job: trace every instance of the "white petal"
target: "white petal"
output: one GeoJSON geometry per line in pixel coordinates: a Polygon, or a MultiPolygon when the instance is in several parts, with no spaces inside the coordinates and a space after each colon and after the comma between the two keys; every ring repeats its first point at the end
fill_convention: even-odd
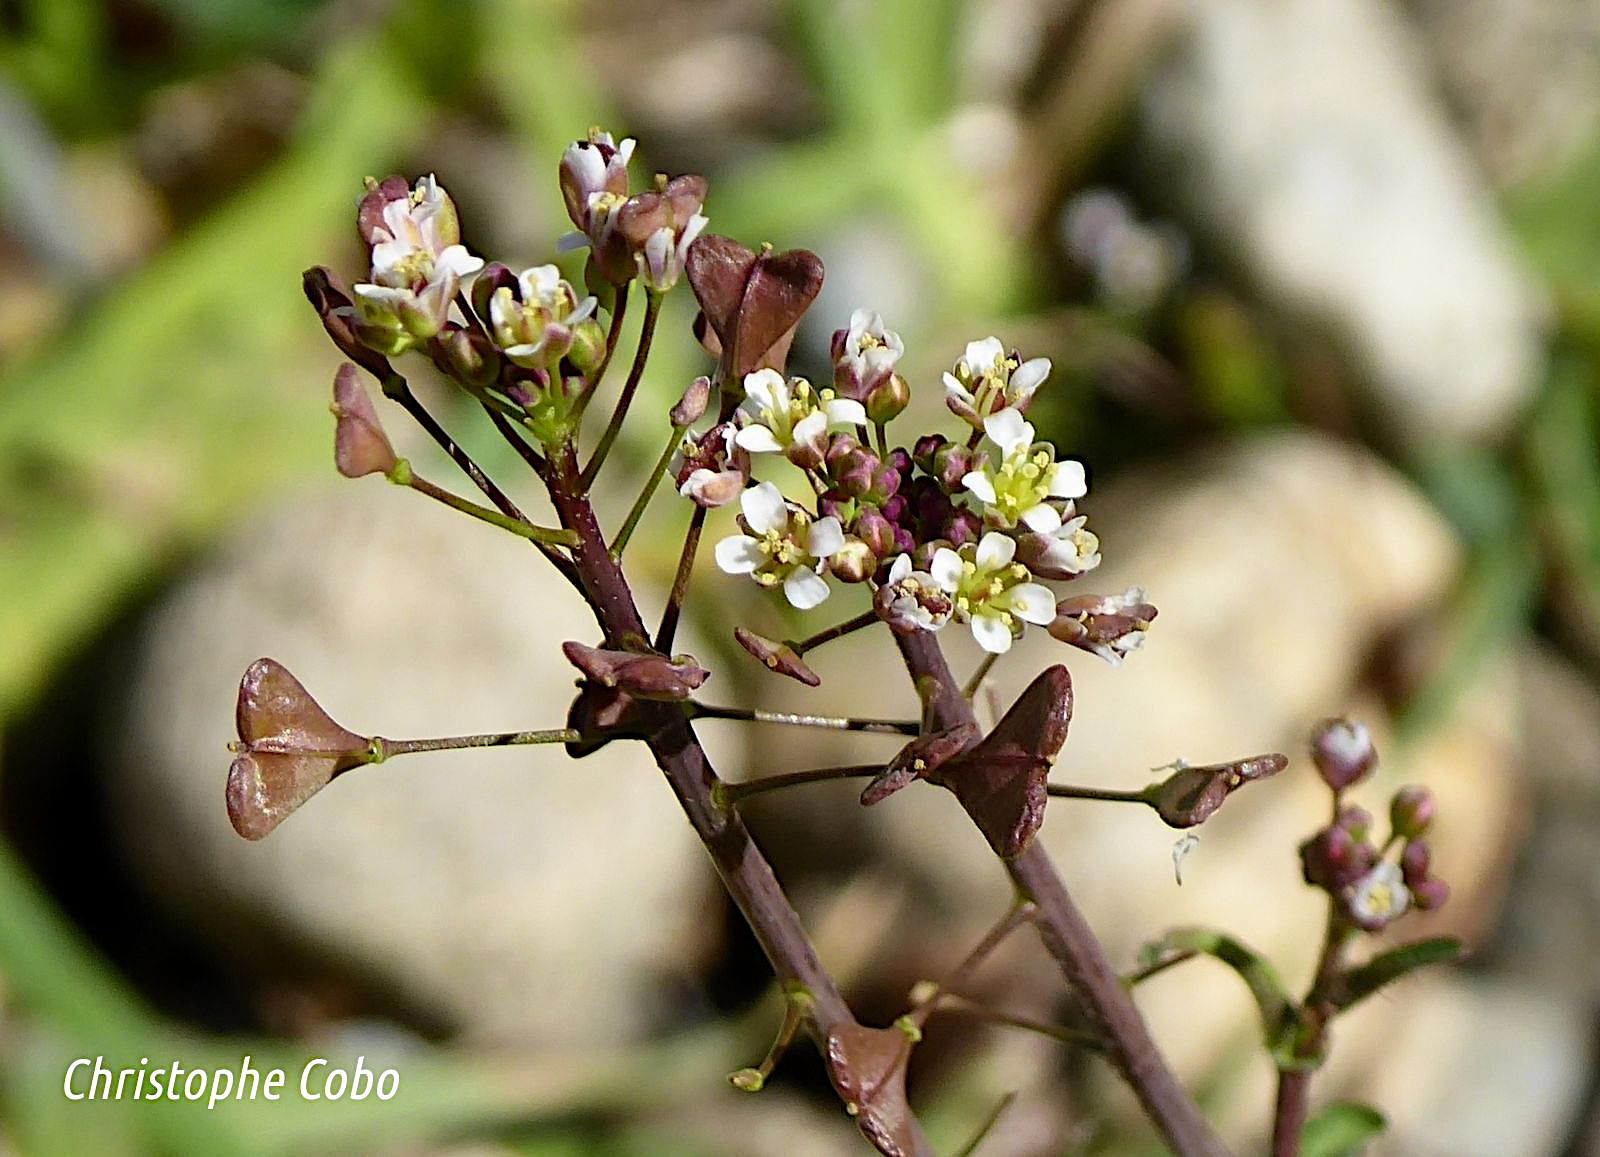
{"type": "Polygon", "coordinates": [[[1046,625],[1053,621],[1056,615],[1056,605],[1053,592],[1047,587],[1038,583],[1021,583],[1007,591],[1008,609],[1026,621],[1038,625],[1046,625]]]}
{"type": "Polygon", "coordinates": [[[720,569],[729,574],[749,574],[765,562],[766,556],[756,539],[743,535],[733,535],[720,540],[715,547],[715,559],[720,569]]]}
{"type": "Polygon", "coordinates": [[[982,471],[974,471],[963,475],[962,482],[964,487],[986,505],[994,505],[997,501],[997,495],[990,477],[982,471]]]}
{"type": "Polygon", "coordinates": [[[997,616],[980,614],[973,617],[970,624],[973,635],[981,648],[987,652],[995,654],[1004,654],[1009,650],[1012,644],[1011,630],[1001,622],[997,616]]]}
{"type": "Polygon", "coordinates": [[[769,481],[747,489],[741,494],[741,509],[751,530],[758,534],[786,531],[789,521],[789,513],[787,505],[779,489],[769,481]]]}
{"type": "Polygon", "coordinates": [[[997,337],[991,336],[982,340],[968,343],[962,359],[974,375],[993,369],[995,363],[1003,359],[1005,355],[1004,347],[997,337]]]}
{"type": "Polygon", "coordinates": [[[965,402],[970,406],[975,402],[974,395],[965,388],[956,377],[947,372],[943,374],[943,382],[948,397],[955,398],[965,402]]]}
{"type": "Polygon", "coordinates": [[[1029,398],[1048,377],[1052,369],[1050,359],[1040,357],[1025,361],[1011,376],[1008,392],[1019,404],[1029,398]]]}
{"type": "Polygon", "coordinates": [[[746,397],[757,400],[767,409],[777,409],[780,399],[786,407],[788,399],[788,387],[783,377],[770,367],[746,375],[743,383],[746,397]]]}
{"type": "Polygon", "coordinates": [[[677,251],[680,255],[686,255],[689,247],[698,237],[708,223],[708,218],[702,214],[696,212],[688,221],[678,237],[677,251]]]}
{"type": "Polygon", "coordinates": [[[947,592],[955,592],[964,573],[962,560],[957,552],[948,548],[941,547],[937,549],[930,563],[930,575],[940,588],[947,592]]]}
{"type": "Polygon", "coordinates": [[[782,451],[783,447],[771,430],[762,425],[753,425],[740,428],[734,436],[734,440],[738,446],[753,453],[772,452],[782,451]]]}
{"type": "Polygon", "coordinates": [[[783,583],[784,592],[790,604],[798,609],[805,610],[813,608],[825,600],[829,594],[829,588],[825,580],[813,571],[802,567],[793,570],[783,583]]]}
{"type": "Polygon", "coordinates": [[[1038,533],[1051,534],[1058,530],[1061,524],[1059,512],[1053,507],[1045,503],[1039,503],[1021,514],[1021,521],[1030,529],[1038,533]]]}
{"type": "Polygon", "coordinates": [[[912,571],[912,562],[909,554],[901,554],[895,558],[891,564],[886,581],[890,586],[903,581],[912,571]]]}
{"type": "Polygon", "coordinates": [[[1008,458],[1019,449],[1025,451],[1033,442],[1033,428],[1016,409],[1007,407],[989,416],[984,420],[984,431],[1008,458]]]}
{"type": "Polygon", "coordinates": [[[832,516],[828,516],[817,520],[811,524],[808,533],[806,548],[811,557],[825,558],[841,550],[846,545],[839,518],[832,516]]]}
{"type": "Polygon", "coordinates": [[[820,451],[825,438],[828,419],[824,412],[818,410],[809,414],[794,425],[790,433],[791,444],[810,446],[820,451]]]}
{"type": "Polygon", "coordinates": [[[1015,553],[1016,545],[1013,539],[997,532],[989,532],[984,535],[978,544],[975,561],[978,568],[985,571],[993,571],[1010,564],[1015,553]]]}
{"type": "Polygon", "coordinates": [[[825,405],[827,420],[830,424],[867,425],[868,418],[861,402],[850,399],[834,399],[825,405]]]}
{"type": "Polygon", "coordinates": [[[564,320],[565,325],[572,327],[587,319],[595,313],[598,305],[597,297],[590,296],[582,300],[564,320]]]}
{"type": "Polygon", "coordinates": [[[556,253],[561,254],[568,253],[589,245],[589,239],[586,234],[576,231],[571,231],[558,238],[556,244],[556,253]]]}
{"type": "Polygon", "coordinates": [[[484,265],[484,260],[469,253],[465,246],[453,245],[448,247],[436,258],[434,278],[436,280],[449,276],[463,277],[479,271],[484,265]]]}
{"type": "Polygon", "coordinates": [[[1082,463],[1072,460],[1055,463],[1050,475],[1048,485],[1048,492],[1051,496],[1074,499],[1082,497],[1087,493],[1086,474],[1082,463]]]}

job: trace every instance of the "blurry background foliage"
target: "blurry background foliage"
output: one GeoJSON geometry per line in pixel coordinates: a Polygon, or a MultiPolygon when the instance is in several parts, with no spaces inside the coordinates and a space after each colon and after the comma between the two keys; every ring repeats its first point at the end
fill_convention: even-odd
{"type": "MultiPolygon", "coordinates": [[[[1600,669],[1600,147],[1504,192],[1507,217],[1555,305],[1547,379],[1519,425],[1488,448],[1400,443],[1353,402],[1355,374],[1262,310],[1227,256],[1175,231],[1153,236],[1131,281],[1088,268],[1095,212],[1127,210],[1075,195],[1125,176],[1118,146],[1129,102],[1164,33],[1159,4],[1051,4],[1032,72],[1015,87],[1024,131],[1003,174],[951,161],[986,129],[968,100],[986,81],[962,66],[974,11],[956,0],[707,4],[763,28],[793,90],[783,109],[700,132],[659,128],[632,67],[647,73],[685,6],[538,0],[0,0],[0,722],[8,771],[72,733],[73,688],[99,643],[216,535],[282,491],[331,473],[326,395],[334,359],[298,289],[301,269],[325,261],[350,274],[359,266],[350,213],[363,176],[436,170],[460,200],[469,245],[514,262],[548,260],[563,228],[554,167],[563,145],[595,123],[640,134],[647,165],[708,174],[711,228],[747,241],[816,247],[830,264],[851,241],[840,222],[878,221],[900,241],[916,282],[883,311],[905,335],[917,381],[932,383],[966,338],[997,330],[1026,353],[1053,356],[1057,374],[1034,415],[1043,431],[1105,475],[1224,430],[1297,423],[1364,439],[1391,455],[1457,527],[1470,552],[1442,650],[1396,701],[1406,736],[1423,733],[1504,639],[1537,624],[1594,673],[1600,669]]],[[[187,956],[112,965],[102,953],[108,917],[40,885],[67,861],[117,874],[114,854],[63,832],[27,833],[1,815],[0,991],[0,1148],[40,1154],[353,1152],[420,1137],[488,1134],[524,1153],[665,1152],[662,1141],[601,1124],[618,1105],[672,1096],[675,1080],[712,1080],[746,1030],[703,1031],[556,1076],[438,1050],[407,1069],[405,1106],[232,1106],[209,1113],[125,1105],[70,1106],[57,1093],[62,1056],[171,1056],[299,1067],[305,1051],[253,1035],[225,997],[185,997],[187,956]]],[[[684,336],[691,307],[679,292],[634,435],[655,447],[643,417],[701,364],[684,336]]],[[[948,1145],[972,1119],[934,1106],[929,1120],[948,1145]]],[[[809,351],[855,302],[827,297],[809,351]]],[[[71,782],[29,788],[71,798],[71,782]]],[[[122,931],[156,915],[123,913],[122,931]]],[[[674,548],[641,541],[641,558],[674,548]]]]}

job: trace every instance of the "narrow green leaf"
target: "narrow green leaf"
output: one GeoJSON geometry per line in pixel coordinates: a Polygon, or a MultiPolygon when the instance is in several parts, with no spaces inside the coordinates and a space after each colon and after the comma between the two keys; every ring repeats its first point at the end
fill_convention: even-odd
{"type": "Polygon", "coordinates": [[[1431,965],[1454,962],[1460,957],[1462,950],[1461,942],[1449,936],[1419,941],[1382,953],[1364,964],[1346,973],[1334,987],[1330,995],[1333,1005],[1340,1010],[1346,1009],[1388,984],[1403,978],[1417,969],[1431,965]]]}
{"type": "Polygon", "coordinates": [[[1369,1106],[1351,1102],[1336,1102],[1325,1107],[1306,1123],[1301,1134],[1301,1157],[1359,1157],[1369,1142],[1382,1133],[1386,1125],[1385,1117],[1369,1106]]]}
{"type": "Polygon", "coordinates": [[[1203,928],[1173,929],[1141,952],[1141,959],[1152,963],[1170,952],[1192,952],[1211,956],[1235,971],[1245,983],[1256,1002],[1262,1023],[1264,1037],[1269,1050],[1275,1051],[1289,1040],[1298,1024],[1298,1011],[1280,977],[1267,959],[1236,938],[1216,930],[1203,928]]]}

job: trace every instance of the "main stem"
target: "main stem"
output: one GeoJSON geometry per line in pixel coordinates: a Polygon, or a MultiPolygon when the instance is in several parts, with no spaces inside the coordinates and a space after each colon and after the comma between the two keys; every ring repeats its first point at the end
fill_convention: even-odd
{"type": "MultiPolygon", "coordinates": [[[[830,1034],[858,1023],[819,959],[798,916],[784,894],[773,871],[735,810],[716,807],[712,795],[721,782],[699,743],[681,705],[640,700],[638,705],[648,734],[646,742],[712,860],[725,887],[742,912],[779,979],[801,985],[811,998],[810,1030],[823,1049],[830,1034]]],[[[575,454],[570,445],[551,456],[550,491],[560,522],[580,536],[573,557],[598,623],[608,640],[646,636],[644,624],[623,574],[607,550],[590,502],[578,492],[579,472],[575,454]]],[[[925,1157],[932,1152],[918,1129],[913,1157],[925,1157]]]]}
{"type": "Polygon", "coordinates": [[[1296,1056],[1304,1064],[1280,1069],[1274,1110],[1271,1157],[1299,1157],[1303,1132],[1309,1109],[1310,1089],[1315,1063],[1326,1047],[1328,1023],[1335,1011],[1326,994],[1339,973],[1343,950],[1350,937],[1350,926],[1343,918],[1334,900],[1330,897],[1324,943],[1310,988],[1301,1010],[1306,1029],[1297,1043],[1296,1056]]]}
{"type": "MultiPolygon", "coordinates": [[[[1084,917],[1075,904],[1041,843],[1036,839],[1019,855],[1005,864],[1019,893],[1037,906],[1033,920],[1043,942],[1082,1005],[1096,1034],[1104,1041],[1110,1059],[1132,1089],[1154,1125],[1179,1157],[1226,1157],[1228,1152],[1158,1052],[1148,1029],[1084,917]]],[[[945,729],[976,722],[972,706],[962,693],[932,632],[894,635],[913,680],[924,693],[930,728],[945,729]]]]}

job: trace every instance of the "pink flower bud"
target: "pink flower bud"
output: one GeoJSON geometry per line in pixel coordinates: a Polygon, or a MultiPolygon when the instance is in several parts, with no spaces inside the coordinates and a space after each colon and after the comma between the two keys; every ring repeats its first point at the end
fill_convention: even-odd
{"type": "Polygon", "coordinates": [[[1310,741],[1312,756],[1320,774],[1329,787],[1337,793],[1365,779],[1376,767],[1378,759],[1369,731],[1364,725],[1342,718],[1332,718],[1321,721],[1313,730],[1310,741]]]}
{"type": "Polygon", "coordinates": [[[1415,840],[1426,832],[1430,826],[1435,812],[1435,799],[1427,787],[1409,786],[1401,789],[1392,797],[1390,808],[1391,829],[1396,835],[1408,840],[1415,840]]]}
{"type": "Polygon", "coordinates": [[[676,404],[669,410],[669,419],[674,427],[684,428],[696,423],[705,412],[708,406],[711,387],[710,379],[703,375],[694,379],[676,404]]]}

